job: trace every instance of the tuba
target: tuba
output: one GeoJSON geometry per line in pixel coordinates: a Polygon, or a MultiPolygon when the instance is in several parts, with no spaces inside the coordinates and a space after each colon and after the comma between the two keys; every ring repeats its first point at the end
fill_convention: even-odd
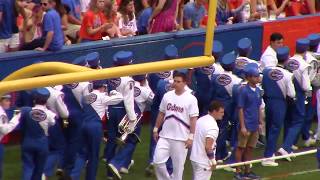
{"type": "Polygon", "coordinates": [[[133,133],[142,117],[142,114],[140,114],[136,113],[137,119],[131,123],[127,115],[124,116],[120,122],[118,126],[118,132],[122,135],[118,138],[117,139],[117,144],[118,144],[122,145],[126,143],[125,142],[129,134],[133,133]]]}

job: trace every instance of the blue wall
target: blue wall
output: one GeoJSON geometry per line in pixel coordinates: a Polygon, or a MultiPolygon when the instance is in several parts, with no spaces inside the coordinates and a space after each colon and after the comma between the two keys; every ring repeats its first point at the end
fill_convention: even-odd
{"type": "MultiPolygon", "coordinates": [[[[121,50],[130,50],[134,52],[135,56],[135,63],[140,63],[144,62],[161,60],[163,56],[163,50],[166,45],[173,43],[179,48],[181,56],[184,57],[198,56],[203,54],[203,47],[205,36],[205,30],[201,29],[196,29],[194,30],[190,30],[168,33],[161,33],[154,35],[146,35],[122,39],[117,39],[109,41],[99,41],[80,44],[69,46],[60,51],[56,52],[21,51],[13,53],[6,53],[0,54],[0,79],[2,79],[14,71],[37,61],[57,61],[70,62],[75,58],[93,51],[98,51],[101,55],[101,59],[103,67],[110,67],[112,64],[112,57],[115,52],[121,50]]],[[[224,45],[224,51],[228,52],[232,50],[236,47],[236,43],[240,38],[247,37],[253,40],[254,45],[254,49],[252,54],[252,58],[257,58],[261,55],[262,37],[263,30],[261,22],[253,22],[251,23],[230,25],[224,26],[220,26],[216,29],[215,38],[221,41],[224,45]]]]}

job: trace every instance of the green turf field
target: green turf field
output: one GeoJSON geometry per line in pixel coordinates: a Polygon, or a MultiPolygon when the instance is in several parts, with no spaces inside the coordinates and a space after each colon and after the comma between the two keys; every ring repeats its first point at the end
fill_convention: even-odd
{"type": "MultiPolygon", "coordinates": [[[[260,175],[265,179],[271,179],[306,180],[320,180],[320,171],[305,173],[304,171],[316,170],[317,165],[314,153],[313,155],[309,155],[295,158],[293,162],[277,161],[281,163],[278,167],[272,168],[267,167],[263,167],[259,164],[255,164],[253,169],[256,173],[260,175]],[[288,175],[295,172],[302,172],[295,175],[288,175]]],[[[131,170],[130,168],[130,174],[123,176],[123,179],[128,180],[141,180],[154,179],[156,178],[145,177],[144,170],[147,165],[148,152],[149,132],[148,126],[144,126],[141,137],[142,137],[143,142],[138,145],[136,151],[134,155],[135,164],[131,170]]],[[[5,148],[4,169],[4,180],[19,180],[21,175],[20,146],[8,146],[5,148]]],[[[212,179],[225,180],[232,179],[233,175],[232,173],[220,170],[214,172],[212,179]]],[[[184,180],[192,180],[192,175],[191,166],[189,162],[185,165],[184,176],[184,180]]],[[[105,165],[101,162],[99,169],[97,180],[102,180],[106,179],[105,172],[105,165]]],[[[256,155],[261,157],[263,153],[263,149],[256,149],[256,155]]],[[[57,179],[53,177],[49,180],[57,179]]]]}

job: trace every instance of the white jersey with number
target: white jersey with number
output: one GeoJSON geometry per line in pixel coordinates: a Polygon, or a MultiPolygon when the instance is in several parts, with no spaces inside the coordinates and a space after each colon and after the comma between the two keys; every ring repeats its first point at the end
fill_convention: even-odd
{"type": "Polygon", "coordinates": [[[160,105],[159,110],[165,114],[164,118],[165,120],[163,124],[162,130],[160,132],[159,136],[165,138],[176,140],[184,141],[188,139],[188,136],[190,132],[190,117],[199,117],[199,112],[197,99],[189,92],[185,91],[182,95],[177,95],[174,90],[166,93],[163,98],[160,105]]]}
{"type": "Polygon", "coordinates": [[[193,143],[190,159],[191,161],[210,167],[209,160],[206,150],[205,151],[206,138],[212,138],[214,141],[212,149],[214,149],[214,153],[215,153],[216,141],[218,137],[219,133],[219,129],[215,119],[210,115],[208,114],[197,120],[196,126],[193,143]]]}

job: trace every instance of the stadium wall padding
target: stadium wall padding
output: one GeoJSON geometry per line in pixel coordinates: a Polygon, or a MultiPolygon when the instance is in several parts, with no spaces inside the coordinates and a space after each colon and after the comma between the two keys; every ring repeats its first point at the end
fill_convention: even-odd
{"type": "MultiPolygon", "coordinates": [[[[84,55],[90,52],[97,51],[101,54],[101,59],[103,67],[108,67],[112,66],[112,57],[115,52],[121,50],[130,50],[134,52],[135,56],[135,63],[141,63],[151,61],[157,61],[163,59],[163,50],[166,45],[171,44],[175,44],[178,48],[182,57],[189,57],[202,55],[205,36],[205,29],[194,29],[168,33],[163,33],[116,39],[108,41],[98,41],[72,45],[64,47],[61,51],[53,52],[22,51],[11,53],[4,53],[0,54],[0,79],[2,79],[14,71],[23,67],[39,61],[53,61],[72,62],[73,59],[81,55],[84,55]]],[[[224,45],[224,53],[229,52],[235,49],[238,40],[244,37],[249,37],[252,41],[254,46],[251,58],[258,60],[262,51],[267,45],[269,41],[269,37],[272,32],[281,32],[285,35],[286,43],[293,47],[296,38],[306,35],[311,32],[315,32],[320,29],[320,15],[314,16],[307,16],[286,18],[282,20],[278,20],[269,22],[252,22],[241,24],[227,25],[219,26],[215,31],[215,39],[222,41],[224,45]]]]}
{"type": "Polygon", "coordinates": [[[278,19],[280,20],[263,23],[263,41],[262,50],[266,49],[269,44],[269,40],[270,36],[273,32],[279,32],[283,34],[284,36],[284,44],[289,46],[290,50],[290,54],[293,55],[295,51],[295,43],[297,39],[305,37],[312,33],[319,33],[320,31],[320,14],[316,14],[318,15],[309,15],[290,18],[278,19]]]}

